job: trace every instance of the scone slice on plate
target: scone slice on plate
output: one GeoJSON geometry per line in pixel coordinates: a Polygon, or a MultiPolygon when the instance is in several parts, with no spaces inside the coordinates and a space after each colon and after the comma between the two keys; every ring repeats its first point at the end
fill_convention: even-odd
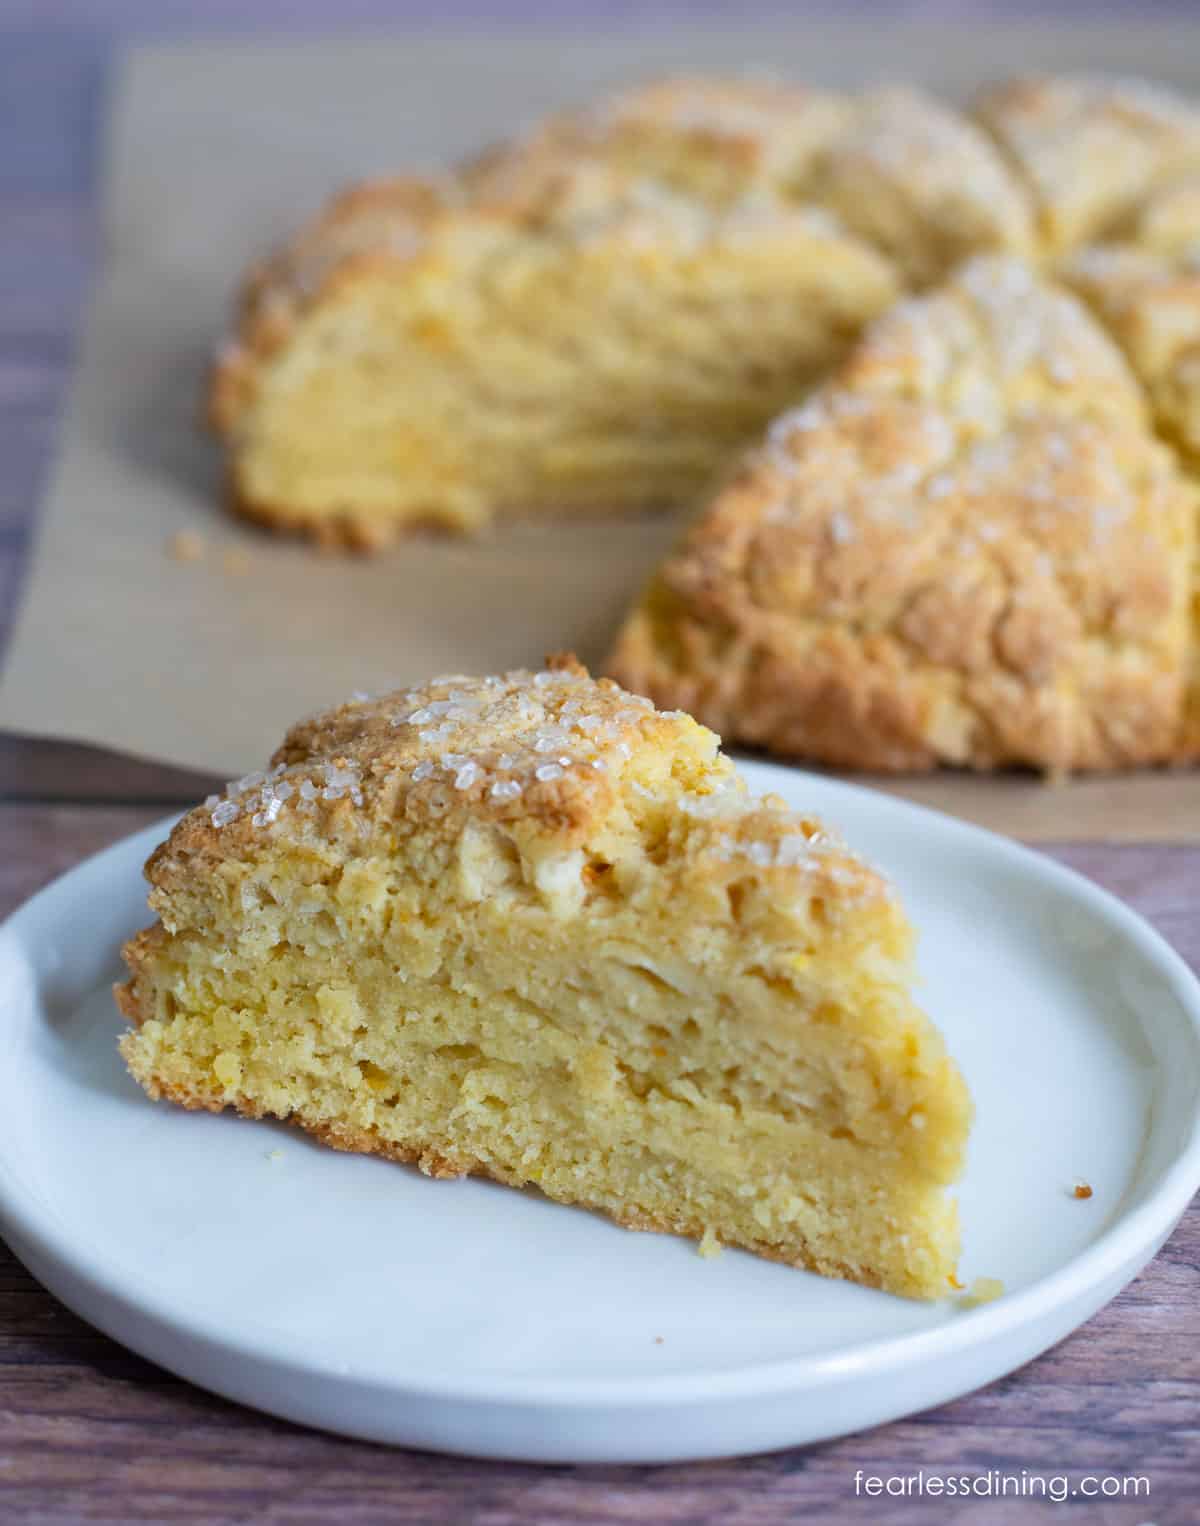
{"type": "Polygon", "coordinates": [[[1195,536],[1195,493],[1150,431],[1141,390],[1117,347],[1078,300],[1011,257],[980,257],[929,297],[907,301],[875,323],[832,381],[770,427],[767,441],[695,519],[625,625],[609,667],[623,683],[661,704],[684,706],[732,740],[841,766],[900,772],[951,763],[980,769],[1021,763],[1051,773],[1169,761],[1185,752],[1191,565],[1195,536]]]}
{"type": "Polygon", "coordinates": [[[626,1226],[696,1236],[913,1297],[944,1295],[959,1246],[955,1210],[945,1191],[962,1167],[971,1105],[937,1030],[911,1000],[913,935],[893,889],[827,828],[772,799],[752,800],[714,735],[683,714],[663,714],[565,659],[538,673],[448,679],[331,711],[290,731],[271,769],[188,814],[146,866],[159,922],[126,947],[131,976],[117,999],[134,1026],[121,1043],[130,1070],[151,1095],[194,1107],[289,1119],[335,1147],[415,1162],[431,1176],[477,1173],[603,1211],[626,1226]]]}

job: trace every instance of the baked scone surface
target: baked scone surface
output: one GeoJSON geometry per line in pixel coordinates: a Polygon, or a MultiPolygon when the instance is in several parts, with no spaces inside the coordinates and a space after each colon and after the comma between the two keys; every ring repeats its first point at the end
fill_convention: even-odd
{"type": "Polygon", "coordinates": [[[291,730],[270,767],[188,814],[146,865],[157,923],[126,946],[131,977],[117,999],[134,1026],[120,1046],[131,1071],[151,1095],[195,1107],[288,1118],[338,1148],[387,1154],[439,1177],[475,1172],[604,1210],[625,1225],[717,1239],[777,1259],[917,1297],[944,1295],[957,1253],[956,1212],[944,1193],[962,1166],[970,1109],[965,1087],[936,1030],[910,999],[913,934],[891,887],[826,828],[771,799],[752,800],[712,733],[682,714],[665,714],[563,659],[541,672],[438,680],[420,688],[347,704],[291,730]]]}
{"type": "Polygon", "coordinates": [[[1132,242],[1088,246],[1065,261],[1059,275],[1089,303],[1123,349],[1145,388],[1158,430],[1196,468],[1200,460],[1200,216],[1193,241],[1175,252],[1132,242]]]}
{"type": "Polygon", "coordinates": [[[631,689],[689,709],[731,739],[843,766],[905,771],[945,763],[982,767],[1023,763],[1051,772],[1161,761],[1178,756],[1186,695],[1194,499],[1166,449],[1150,434],[1141,393],[1119,351],[1078,301],[1014,257],[979,257],[937,292],[902,304],[875,324],[832,381],[770,428],[766,442],[696,519],[656,577],[619,639],[610,669],[631,689]]]}
{"type": "Polygon", "coordinates": [[[1039,236],[1051,256],[1107,233],[1165,186],[1200,167],[1200,109],[1186,97],[1166,87],[1142,79],[1084,75],[1022,77],[986,91],[973,107],[976,115],[1018,167],[1034,198],[1039,236]]]}

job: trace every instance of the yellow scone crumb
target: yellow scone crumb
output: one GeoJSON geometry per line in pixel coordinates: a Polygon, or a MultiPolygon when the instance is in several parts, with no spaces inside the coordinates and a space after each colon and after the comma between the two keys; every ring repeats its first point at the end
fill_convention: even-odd
{"type": "Polygon", "coordinates": [[[242,1079],[242,1060],[236,1055],[225,1051],[217,1054],[212,1063],[213,1073],[224,1088],[235,1088],[242,1079]]]}
{"type": "Polygon", "coordinates": [[[437,679],[413,689],[350,702],[291,728],[268,768],[243,777],[187,815],[148,862],[151,906],[161,919],[125,947],[131,977],[116,995],[133,1026],[120,1043],[128,1067],[153,1098],[292,1121],[335,1148],[383,1154],[440,1179],[476,1173],[604,1211],[625,1227],[686,1235],[708,1256],[722,1244],[913,1297],[940,1297],[958,1254],[957,1212],[946,1191],[961,1171],[971,1111],[964,1083],[933,1024],[912,1001],[913,935],[893,889],[828,827],[772,798],[754,799],[711,733],[681,712],[665,713],[562,657],[541,671],[437,679]]]}
{"type": "Polygon", "coordinates": [[[996,1300],[1005,1294],[1005,1286],[1002,1280],[991,1277],[979,1277],[974,1279],[966,1293],[959,1300],[960,1307],[967,1309],[979,1306],[996,1300]]]}
{"type": "Polygon", "coordinates": [[[720,1255],[723,1248],[721,1240],[711,1225],[705,1228],[703,1235],[698,1243],[698,1254],[705,1259],[712,1259],[720,1255]]]}
{"type": "Polygon", "coordinates": [[[169,543],[169,553],[174,560],[182,562],[193,562],[203,559],[206,553],[206,545],[204,539],[196,532],[189,530],[181,530],[174,534],[169,543]]]}

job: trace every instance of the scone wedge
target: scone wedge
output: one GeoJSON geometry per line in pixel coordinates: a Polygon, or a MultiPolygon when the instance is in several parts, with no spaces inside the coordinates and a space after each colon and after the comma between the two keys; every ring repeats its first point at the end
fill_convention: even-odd
{"type": "Polygon", "coordinates": [[[663,705],[681,706],[734,741],[843,767],[898,773],[949,764],[983,770],[1021,764],[1051,774],[1179,761],[1188,754],[1194,698],[1191,609],[1197,493],[1153,431],[1142,390],[1117,346],[1078,299],[1013,256],[980,256],[926,296],[907,300],[876,321],[828,383],[773,423],[764,441],[691,523],[621,630],[608,668],[621,683],[663,705]]]}
{"type": "Polygon", "coordinates": [[[291,730],[270,768],[187,815],[146,866],[158,922],[125,948],[131,976],[116,997],[133,1026],[120,1045],[131,1072],[151,1095],[191,1107],[289,1119],[333,1146],[416,1163],[432,1177],[476,1173],[605,1212],[623,1225],[721,1241],[771,1258],[918,1298],[944,1295],[958,1255],[956,1210],[946,1191],[961,1170],[971,1110],[965,1086],[937,1031],[911,999],[913,933],[892,888],[827,829],[770,798],[753,800],[712,733],[681,713],[664,714],[563,658],[543,671],[477,680],[457,677],[339,708],[291,730]]]}

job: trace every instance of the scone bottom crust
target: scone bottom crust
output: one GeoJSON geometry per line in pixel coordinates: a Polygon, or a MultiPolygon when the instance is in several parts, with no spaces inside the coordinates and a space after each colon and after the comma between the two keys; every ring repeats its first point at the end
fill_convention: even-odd
{"type": "Polygon", "coordinates": [[[778,1260],[918,1298],[945,1295],[958,1253],[957,1218],[945,1191],[961,1170],[971,1108],[962,1079],[929,1020],[910,1001],[912,934],[892,887],[827,828],[772,797],[753,799],[712,733],[682,713],[663,713],[562,656],[542,670],[476,679],[457,676],[341,706],[291,728],[267,769],[240,779],[187,815],[146,863],[157,922],[124,948],[131,977],[115,994],[132,1027],[120,1044],[130,1071],[151,1096],[195,1108],[289,1119],[333,1147],[415,1163],[431,1177],[477,1173],[603,1211],[622,1225],[717,1239],[778,1260]]]}

